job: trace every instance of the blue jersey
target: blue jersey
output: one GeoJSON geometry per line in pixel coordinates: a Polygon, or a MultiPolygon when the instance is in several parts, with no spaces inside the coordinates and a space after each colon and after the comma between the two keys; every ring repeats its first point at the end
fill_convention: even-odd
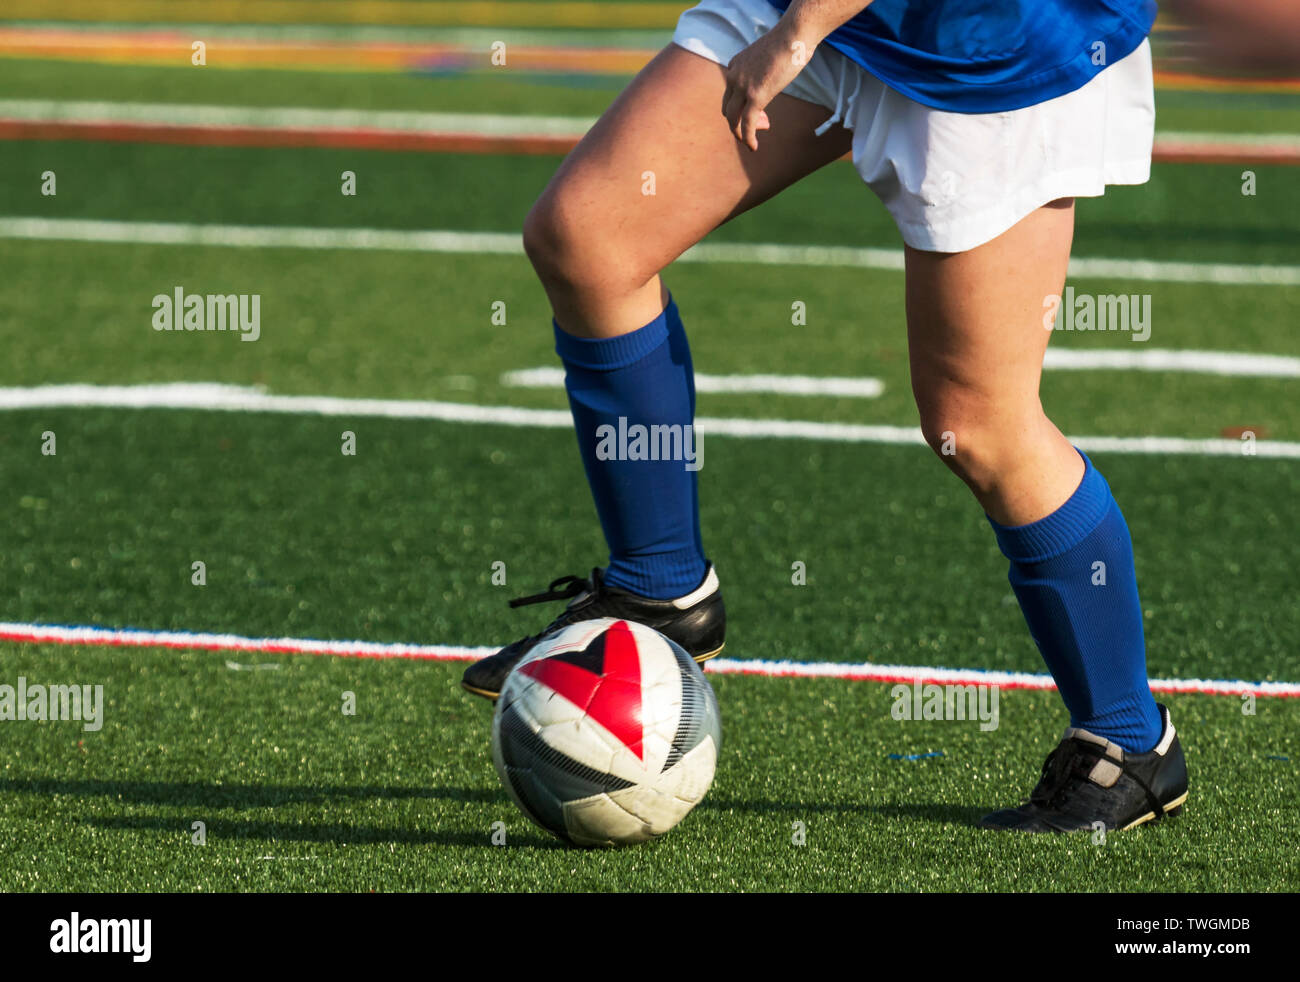
{"type": "MultiPolygon", "coordinates": [[[[1137,49],[1149,32],[1156,15],[1156,0],[875,0],[871,5],[829,35],[825,41],[894,89],[920,103],[943,110],[967,113],[1004,112],[1040,103],[1078,89],[1105,68],[1137,49]]],[[[792,0],[767,0],[784,11],[792,0]]]]}

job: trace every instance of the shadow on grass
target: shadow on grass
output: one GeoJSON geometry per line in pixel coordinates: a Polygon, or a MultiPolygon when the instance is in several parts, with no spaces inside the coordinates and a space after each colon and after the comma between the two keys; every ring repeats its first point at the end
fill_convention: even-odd
{"type": "Polygon", "coordinates": [[[134,805],[165,805],[212,809],[244,809],[345,799],[368,799],[391,800],[429,799],[483,804],[504,802],[508,798],[503,790],[453,787],[390,787],[375,785],[337,786],[301,786],[187,782],[118,781],[71,779],[10,779],[0,779],[0,794],[8,792],[47,795],[67,795],[79,797],[106,797],[134,805]]]}
{"type": "Polygon", "coordinates": [[[990,808],[934,803],[895,803],[878,805],[857,803],[775,801],[768,800],[750,801],[707,798],[696,809],[706,811],[737,811],[763,814],[786,813],[795,821],[802,815],[834,814],[848,816],[913,819],[941,824],[953,824],[975,826],[982,817],[994,809],[990,808]]]}
{"type": "MultiPolygon", "coordinates": [[[[214,819],[204,821],[209,842],[240,842],[244,841],[347,844],[390,843],[490,849],[500,848],[491,843],[491,832],[486,826],[481,832],[354,825],[214,819]]],[[[173,834],[187,843],[191,833],[188,820],[162,817],[90,816],[82,819],[87,825],[115,831],[154,831],[173,834]]],[[[539,833],[511,831],[508,840],[511,847],[558,849],[567,848],[556,839],[539,833]]]]}
{"type": "MultiPolygon", "coordinates": [[[[430,800],[477,804],[503,804],[508,798],[501,788],[352,786],[346,785],[304,786],[233,784],[212,785],[199,782],[163,782],[0,778],[0,792],[104,798],[130,805],[184,807],[196,810],[194,818],[205,820],[210,835],[222,838],[361,843],[381,842],[491,847],[488,834],[358,826],[207,819],[197,810],[249,809],[301,804],[322,804],[342,800],[430,800]]],[[[940,824],[975,825],[990,808],[934,803],[865,804],[849,802],[752,800],[706,797],[696,811],[786,814],[794,821],[805,815],[833,815],[891,819],[911,819],[940,824]]],[[[188,823],[174,818],[96,816],[86,821],[105,828],[183,831],[188,835],[188,823]]],[[[560,844],[548,836],[510,834],[511,844],[551,848],[560,844]]]]}
{"type": "MultiPolygon", "coordinates": [[[[504,790],[455,787],[388,787],[373,785],[308,787],[234,784],[213,785],[196,782],[161,782],[0,778],[0,795],[6,792],[108,799],[129,806],[164,806],[193,809],[193,815],[183,818],[152,816],[87,816],[84,823],[105,829],[161,831],[189,837],[191,819],[204,820],[208,836],[224,840],[245,840],[348,843],[393,843],[493,848],[487,826],[480,832],[302,822],[246,821],[205,817],[204,810],[245,809],[358,800],[403,800],[422,799],[478,804],[502,804],[508,800],[504,790]]],[[[510,845],[548,849],[562,847],[558,841],[542,833],[510,831],[510,845]]]]}

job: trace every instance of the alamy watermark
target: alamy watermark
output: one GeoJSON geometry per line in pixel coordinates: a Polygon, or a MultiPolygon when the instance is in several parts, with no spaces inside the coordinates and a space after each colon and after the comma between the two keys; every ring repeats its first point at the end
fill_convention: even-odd
{"type": "Polygon", "coordinates": [[[151,301],[154,312],[151,321],[154,331],[216,331],[241,333],[241,341],[256,341],[260,336],[260,294],[186,294],[183,287],[177,285],[171,294],[156,294],[151,301]]]}
{"type": "Polygon", "coordinates": [[[82,721],[84,730],[93,732],[100,730],[103,724],[103,685],[28,685],[26,677],[20,676],[16,685],[0,684],[0,722],[17,721],[82,721]]]}
{"type": "Polygon", "coordinates": [[[891,688],[891,695],[894,700],[890,716],[899,721],[935,720],[958,721],[979,721],[981,731],[997,730],[999,723],[999,687],[995,685],[953,684],[923,684],[918,680],[911,685],[900,683],[891,688]]]}
{"type": "Polygon", "coordinates": [[[699,471],[703,464],[702,435],[690,424],[629,424],[626,417],[619,416],[617,428],[612,424],[602,424],[596,428],[596,456],[598,460],[657,461],[683,461],[686,471],[699,471]]]}
{"type": "Polygon", "coordinates": [[[50,925],[50,951],[55,954],[72,953],[129,954],[136,963],[148,962],[151,958],[151,938],[152,920],[147,918],[81,918],[79,911],[72,911],[69,917],[54,919],[50,925]]]}
{"type": "Polygon", "coordinates": [[[1045,297],[1043,303],[1045,311],[1042,322],[1045,330],[1080,331],[1116,331],[1131,332],[1133,342],[1144,342],[1150,338],[1152,295],[1123,294],[1111,295],[1076,294],[1074,287],[1066,287],[1065,295],[1052,294],[1045,297]]]}

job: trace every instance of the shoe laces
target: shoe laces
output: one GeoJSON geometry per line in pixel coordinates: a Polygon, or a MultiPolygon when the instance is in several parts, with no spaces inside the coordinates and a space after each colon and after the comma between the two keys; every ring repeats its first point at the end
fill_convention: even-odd
{"type": "Polygon", "coordinates": [[[1030,802],[1043,807],[1054,807],[1059,797],[1077,777],[1085,777],[1101,754],[1098,749],[1072,739],[1057,746],[1048,756],[1043,765],[1040,781],[1030,794],[1030,802]]]}
{"type": "Polygon", "coordinates": [[[528,596],[513,599],[509,600],[509,607],[513,608],[545,602],[556,601],[570,599],[577,596],[585,590],[592,589],[592,580],[574,575],[567,575],[553,580],[544,592],[528,596]]]}
{"type": "MultiPolygon", "coordinates": [[[[541,593],[509,600],[509,606],[513,608],[552,601],[571,600],[586,591],[594,595],[601,592],[600,569],[596,568],[589,579],[573,575],[560,577],[551,582],[547,590],[541,593]]],[[[575,616],[572,603],[542,631],[536,635],[530,635],[522,640],[521,644],[529,646],[555,631],[580,618],[575,616]]]]}

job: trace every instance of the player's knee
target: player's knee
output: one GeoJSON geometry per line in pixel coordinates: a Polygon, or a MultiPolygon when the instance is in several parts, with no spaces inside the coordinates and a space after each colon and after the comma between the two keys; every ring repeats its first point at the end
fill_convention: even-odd
{"type": "Polygon", "coordinates": [[[998,486],[1007,461],[1006,451],[998,435],[959,419],[936,420],[932,425],[923,427],[927,442],[942,462],[978,496],[992,493],[998,486]]]}
{"type": "Polygon", "coordinates": [[[1007,421],[1016,419],[1019,414],[1006,412],[1006,407],[991,404],[966,392],[958,396],[918,399],[922,433],[925,440],[942,462],[978,494],[993,491],[1021,449],[1016,446],[1024,431],[1020,425],[1007,425],[1007,421]]]}
{"type": "Polygon", "coordinates": [[[525,251],[538,276],[548,285],[580,290],[594,282],[599,275],[597,244],[592,241],[597,228],[596,223],[583,221],[581,214],[567,204],[565,193],[548,190],[534,205],[524,222],[523,239],[525,251]]]}
{"type": "Polygon", "coordinates": [[[613,295],[630,292],[640,287],[658,272],[642,262],[634,243],[620,241],[608,234],[601,218],[574,200],[574,194],[562,184],[557,188],[548,188],[527,215],[523,228],[524,249],[538,276],[548,287],[573,294],[594,293],[613,295]]]}
{"type": "Polygon", "coordinates": [[[523,242],[525,253],[539,276],[545,281],[556,279],[563,275],[569,235],[562,216],[552,196],[548,193],[537,200],[526,216],[523,227],[523,242]]]}

